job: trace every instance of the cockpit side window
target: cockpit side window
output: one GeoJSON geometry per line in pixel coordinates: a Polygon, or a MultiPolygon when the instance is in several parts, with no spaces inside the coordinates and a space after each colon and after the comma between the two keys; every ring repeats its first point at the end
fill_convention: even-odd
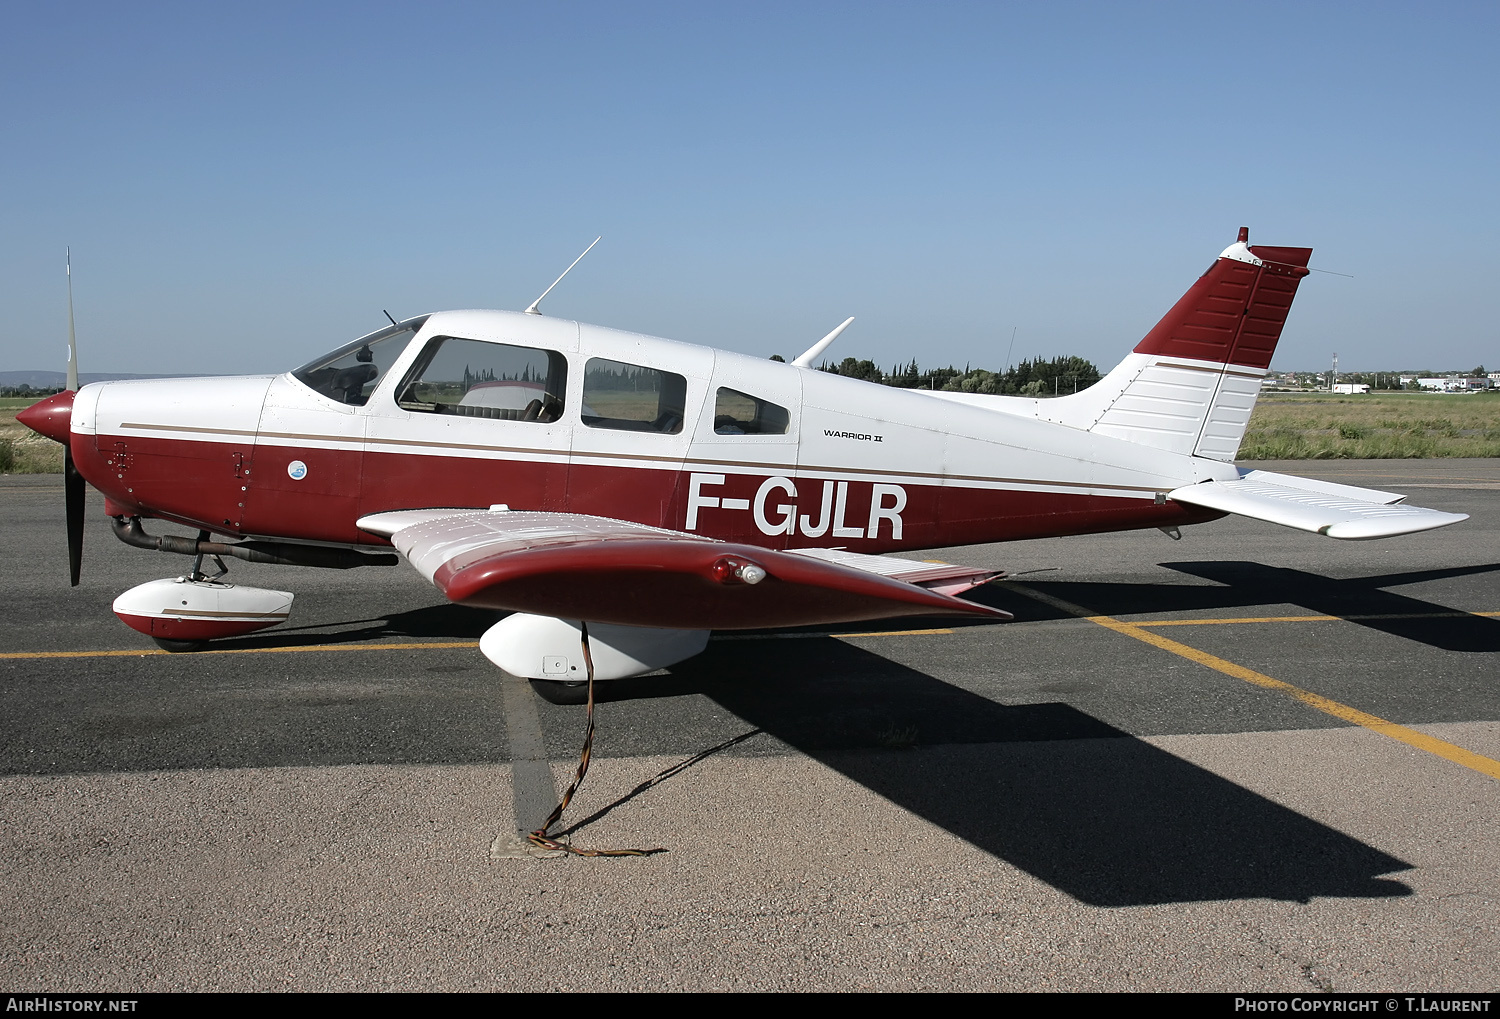
{"type": "Polygon", "coordinates": [[[545,423],[555,422],[562,415],[567,371],[566,359],[560,352],[501,343],[442,336],[429,342],[398,390],[397,404],[408,411],[545,423]]]}
{"type": "Polygon", "coordinates": [[[765,435],[774,434],[786,434],[789,424],[789,413],[785,408],[765,400],[725,387],[717,389],[715,404],[714,429],[716,434],[726,435],[749,434],[765,435]]]}
{"type": "Polygon", "coordinates": [[[678,434],[683,430],[687,385],[685,377],[678,374],[601,358],[590,358],[585,369],[581,414],[582,424],[596,428],[678,434]]]}
{"type": "Polygon", "coordinates": [[[401,355],[424,322],[425,318],[405,322],[363,337],[294,370],[292,374],[297,380],[322,395],[344,404],[359,406],[364,405],[380,380],[401,355]]]}

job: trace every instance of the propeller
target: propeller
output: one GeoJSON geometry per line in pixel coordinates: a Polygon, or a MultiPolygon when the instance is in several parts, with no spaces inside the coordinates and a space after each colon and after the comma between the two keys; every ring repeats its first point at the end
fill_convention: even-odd
{"type": "Polygon", "coordinates": [[[85,492],[85,481],[74,465],[71,452],[64,448],[64,479],[68,549],[71,587],[78,586],[80,579],[84,526],[85,492]]]}
{"type": "MultiPolygon", "coordinates": [[[[67,534],[71,586],[78,586],[80,579],[84,526],[85,483],[73,460],[70,440],[64,442],[64,480],[67,534]]],[[[77,393],[78,385],[77,356],[71,277],[71,251],[68,247],[66,259],[66,268],[68,299],[68,353],[66,391],[77,393]]]]}
{"type": "MultiPolygon", "coordinates": [[[[80,579],[84,526],[85,484],[72,459],[70,436],[64,443],[64,480],[67,534],[71,586],[78,586],[80,579]]],[[[66,391],[77,393],[78,385],[77,359],[71,276],[71,253],[67,248],[66,268],[68,299],[68,354],[66,391]]]]}
{"type": "Polygon", "coordinates": [[[66,390],[46,398],[16,414],[16,420],[36,432],[62,444],[64,448],[64,483],[71,584],[76,587],[79,581],[84,527],[83,518],[85,506],[85,480],[77,469],[70,450],[71,416],[76,390],[66,390]]]}

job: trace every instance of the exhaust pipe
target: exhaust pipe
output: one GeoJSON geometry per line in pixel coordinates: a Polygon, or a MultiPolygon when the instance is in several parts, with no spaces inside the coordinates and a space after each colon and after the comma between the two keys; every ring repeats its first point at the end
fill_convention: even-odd
{"type": "Polygon", "coordinates": [[[276,542],[252,541],[233,543],[215,542],[173,535],[150,536],[143,530],[140,516],[116,516],[111,518],[113,532],[119,540],[135,547],[192,556],[228,556],[255,563],[302,566],[335,569],[348,569],[371,565],[396,565],[400,560],[395,553],[366,554],[349,549],[276,542]]]}

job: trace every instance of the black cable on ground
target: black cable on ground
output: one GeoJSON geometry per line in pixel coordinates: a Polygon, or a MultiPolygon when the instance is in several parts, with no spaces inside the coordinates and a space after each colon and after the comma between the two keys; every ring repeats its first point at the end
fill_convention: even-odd
{"type": "Polygon", "coordinates": [[[527,838],[531,844],[550,850],[558,850],[585,857],[647,856],[668,851],[663,847],[648,849],[578,849],[549,835],[548,830],[558,822],[584,779],[590,762],[595,729],[594,716],[595,699],[594,694],[595,670],[590,647],[586,622],[581,622],[582,649],[587,672],[587,723],[584,743],[575,777],[558,804],[541,828],[530,833],[527,838]]]}

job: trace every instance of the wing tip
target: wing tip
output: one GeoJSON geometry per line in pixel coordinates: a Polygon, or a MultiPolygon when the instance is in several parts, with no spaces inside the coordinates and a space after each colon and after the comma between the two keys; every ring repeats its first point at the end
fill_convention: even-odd
{"type": "Polygon", "coordinates": [[[1423,516],[1414,518],[1415,523],[1410,523],[1398,529],[1382,526],[1380,521],[1347,521],[1332,524],[1320,529],[1319,533],[1340,540],[1372,540],[1422,532],[1452,525],[1469,519],[1469,515],[1427,509],[1423,516]]]}

